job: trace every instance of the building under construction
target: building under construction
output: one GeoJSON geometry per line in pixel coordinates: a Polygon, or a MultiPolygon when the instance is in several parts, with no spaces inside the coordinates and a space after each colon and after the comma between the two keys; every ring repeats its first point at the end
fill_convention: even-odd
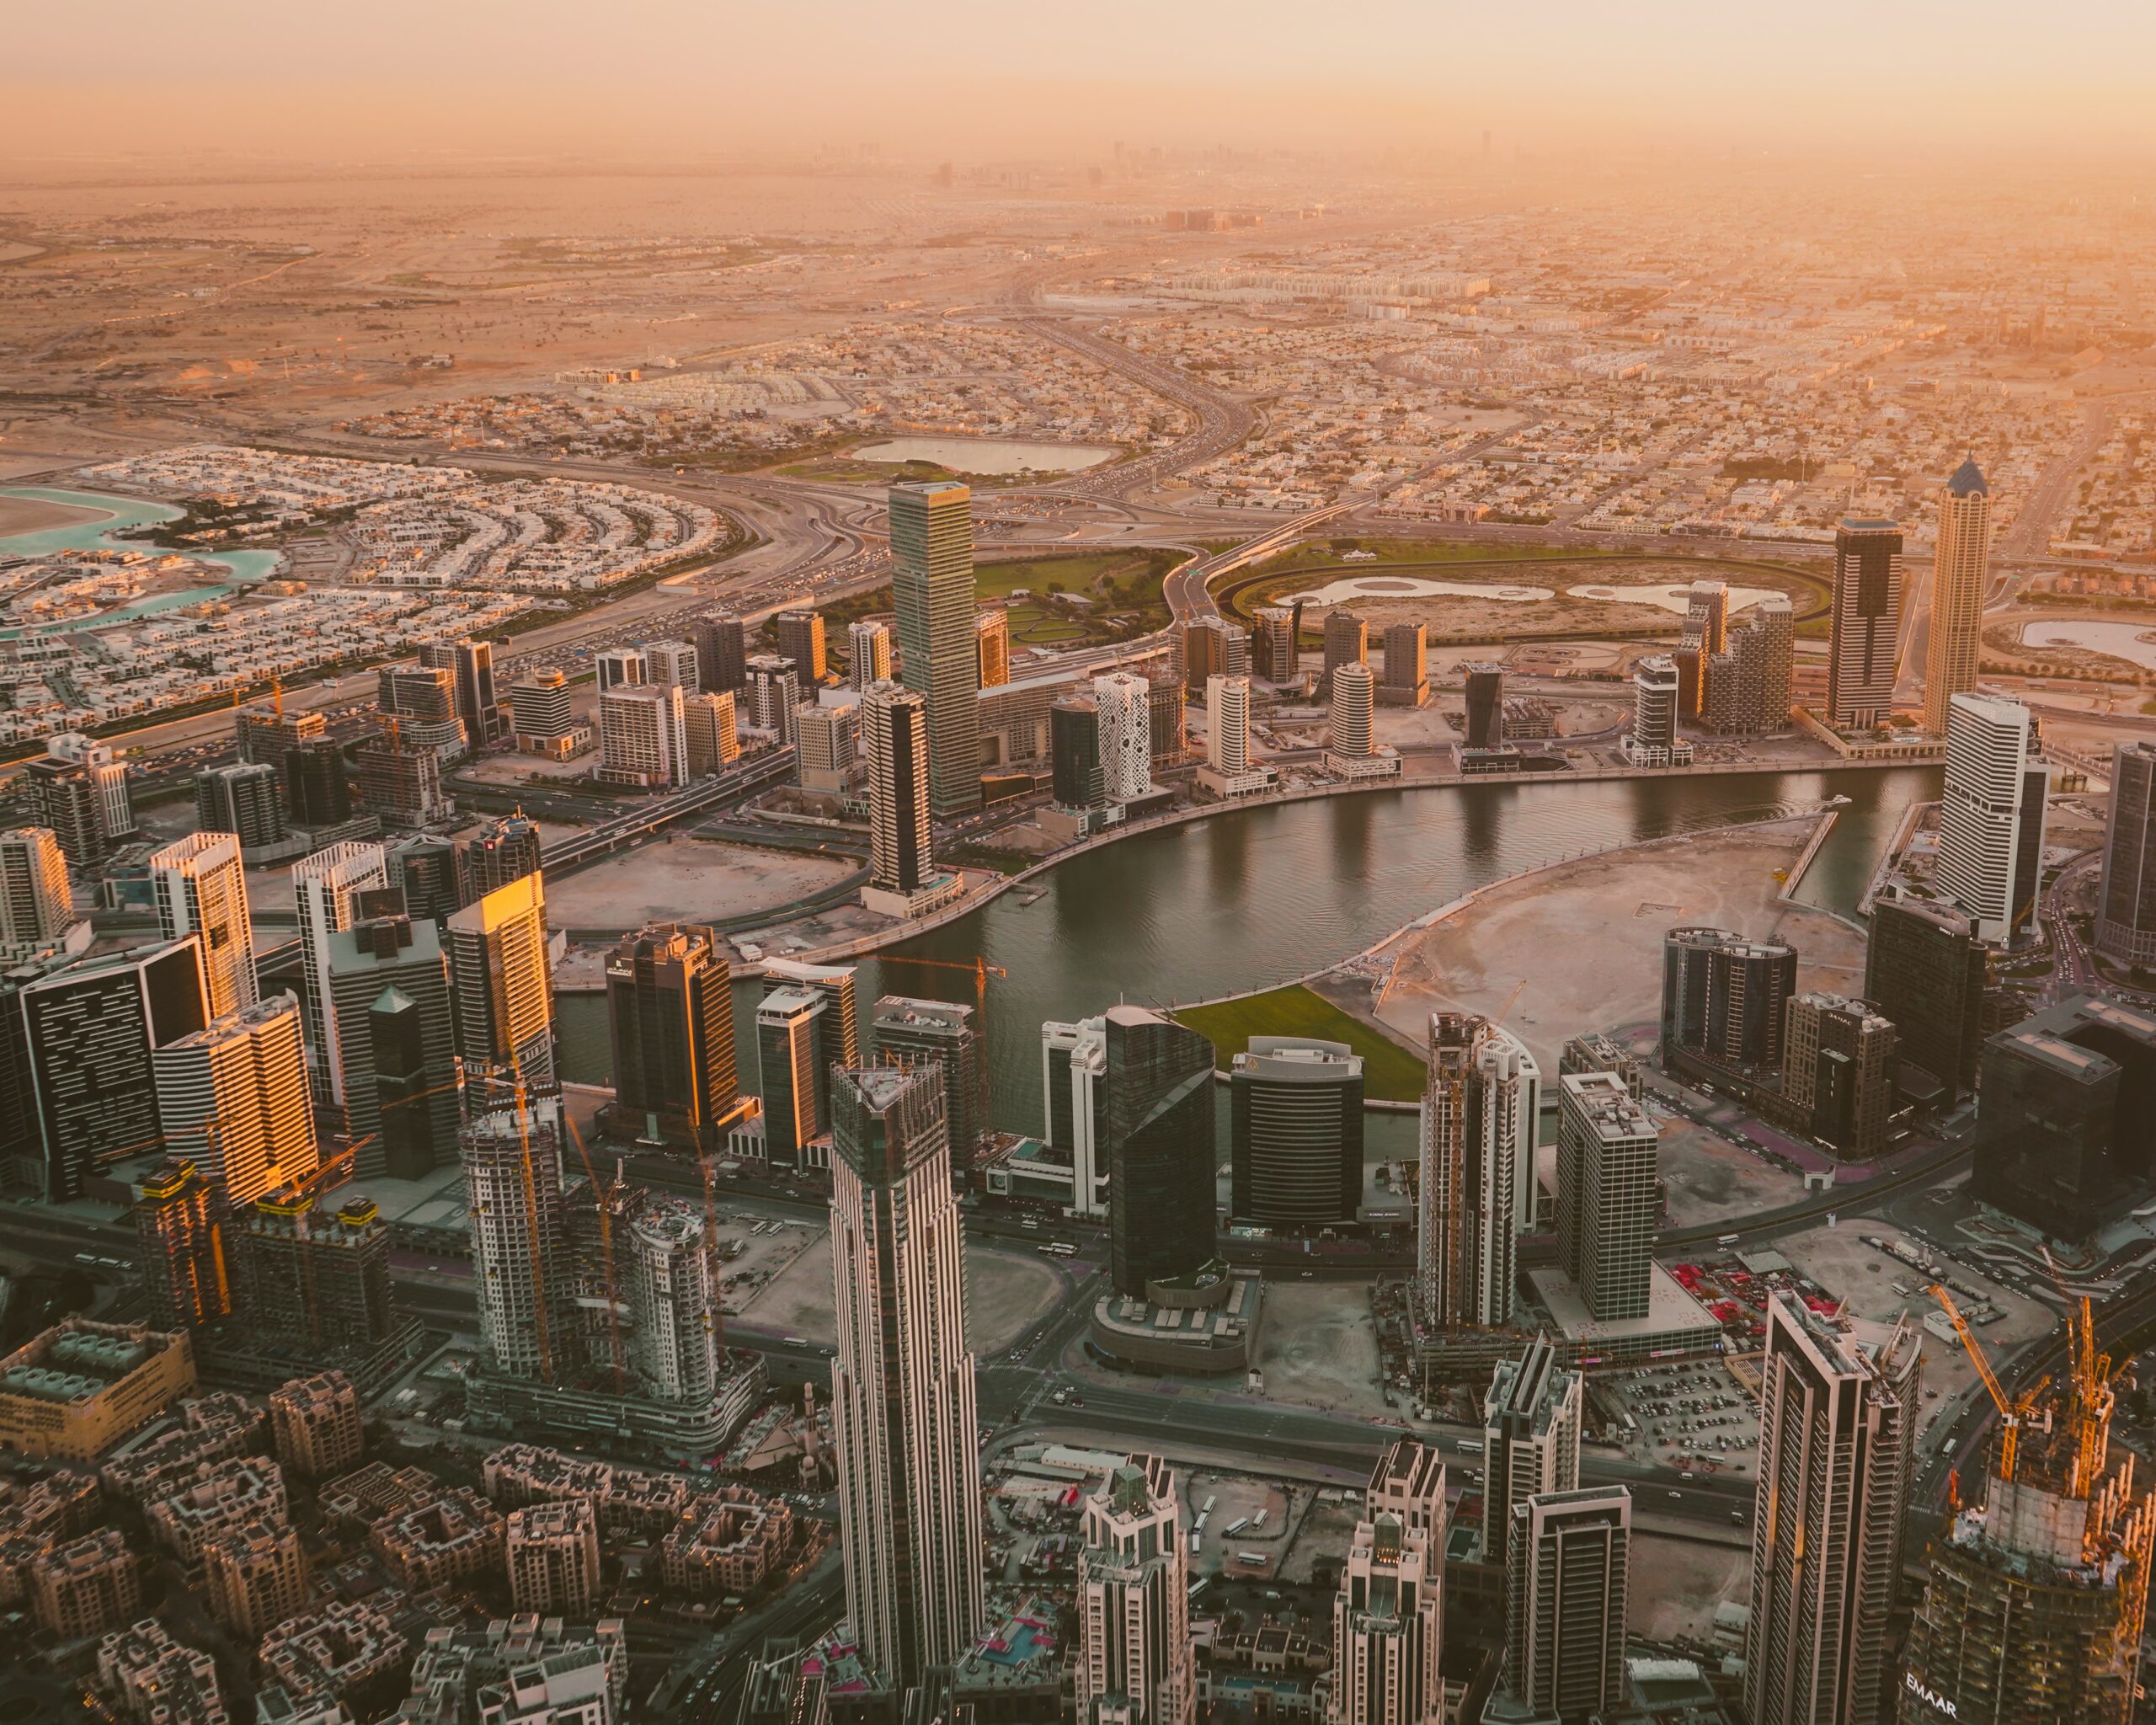
{"type": "Polygon", "coordinates": [[[602,1186],[574,1124],[553,1096],[533,1097],[520,1088],[480,1109],[459,1140],[471,1216],[483,1348],[466,1380],[467,1413],[481,1428],[619,1452],[702,1461],[718,1452],[760,1401],[766,1381],[760,1354],[726,1347],[720,1318],[716,1215],[707,1172],[704,1204],[652,1194],[620,1176],[602,1186]]]}
{"type": "Polygon", "coordinates": [[[1929,1551],[1931,1575],[1911,1629],[1899,1702],[1903,1722],[1986,1721],[1986,1725],[2125,1725],[2133,1716],[2138,1648],[2146,1613],[2156,1498],[2134,1493],[2132,1455],[2110,1450],[2111,1361],[2096,1352],[2090,1308],[2084,1300],[2070,1309],[2071,1358],[2063,1385],[2046,1384],[2009,1403],[1972,1344],[1968,1350],[2001,1408],[2002,1429],[1983,1502],[1958,1506],[1929,1551]]]}

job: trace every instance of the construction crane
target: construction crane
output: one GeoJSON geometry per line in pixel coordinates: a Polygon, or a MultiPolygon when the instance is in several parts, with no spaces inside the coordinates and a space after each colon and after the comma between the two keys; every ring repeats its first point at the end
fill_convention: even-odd
{"type": "Polygon", "coordinates": [[[1491,1021],[1493,1028],[1501,1026],[1517,1004],[1527,985],[1527,979],[1524,976],[1513,987],[1502,1006],[1491,1021]]]}
{"type": "Polygon", "coordinates": [[[2041,1384],[2015,1403],[2009,1402],[1978,1343],[1972,1329],[1944,1286],[1935,1283],[1928,1289],[1946,1313],[1967,1354],[1999,1413],[2002,1422],[1999,1477],[2005,1481],[2014,1479],[2020,1427],[2044,1386],[2041,1384]]]}
{"type": "Polygon", "coordinates": [[[618,1291],[611,1235],[612,1188],[602,1188],[596,1178],[595,1169],[574,1119],[565,1108],[562,1117],[581,1159],[595,1198],[605,1277],[611,1367],[614,1393],[622,1394],[625,1380],[622,1338],[620,1334],[618,1291]]]}
{"type": "Polygon", "coordinates": [[[969,961],[953,961],[920,956],[887,953],[882,956],[883,963],[911,964],[959,970],[971,973],[975,978],[977,1023],[985,1022],[985,993],[987,977],[991,975],[1006,980],[1010,973],[1003,967],[989,964],[978,956],[969,961]]]}

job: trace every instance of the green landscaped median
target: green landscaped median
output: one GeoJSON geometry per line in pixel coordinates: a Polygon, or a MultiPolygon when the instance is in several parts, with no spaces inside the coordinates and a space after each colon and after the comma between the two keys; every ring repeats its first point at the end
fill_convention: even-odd
{"type": "Polygon", "coordinates": [[[1345,1044],[1364,1060],[1365,1097],[1368,1100],[1410,1102],[1422,1097],[1425,1077],[1422,1064],[1416,1056],[1367,1024],[1348,1014],[1302,985],[1211,1005],[1177,1009],[1172,1017],[1213,1041],[1219,1065],[1225,1071],[1235,1055],[1246,1051],[1253,1035],[1297,1036],[1345,1044]]]}

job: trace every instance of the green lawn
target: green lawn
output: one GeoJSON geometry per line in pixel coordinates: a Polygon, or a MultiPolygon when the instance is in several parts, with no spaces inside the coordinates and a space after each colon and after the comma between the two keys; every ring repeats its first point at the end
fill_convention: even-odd
{"type": "Polygon", "coordinates": [[[1303,1036],[1347,1044],[1364,1060],[1365,1096],[1370,1100],[1415,1101],[1422,1097],[1425,1076],[1423,1063],[1388,1037],[1332,1005],[1305,986],[1299,985],[1218,1004],[1177,1010],[1177,1020],[1207,1036],[1214,1044],[1218,1065],[1225,1071],[1235,1054],[1246,1051],[1252,1035],[1303,1036]]]}
{"type": "Polygon", "coordinates": [[[1518,546],[1472,542],[1340,537],[1314,542],[1255,566],[1270,574],[1340,563],[1344,552],[1367,551],[1375,554],[1371,559],[1358,558],[1348,568],[1460,562],[1469,563],[1588,558],[1611,553],[1593,548],[1518,546]]]}

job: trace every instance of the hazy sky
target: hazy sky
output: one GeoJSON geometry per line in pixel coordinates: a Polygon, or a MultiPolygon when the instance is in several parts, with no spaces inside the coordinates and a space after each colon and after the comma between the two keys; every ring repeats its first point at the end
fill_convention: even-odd
{"type": "Polygon", "coordinates": [[[0,61],[0,142],[29,156],[75,156],[148,146],[312,148],[374,156],[417,147],[796,148],[874,137],[890,155],[1100,149],[1107,141],[1454,144],[1486,126],[1506,137],[1550,144],[1626,135],[1744,136],[1791,148],[1923,141],[1977,149],[2156,143],[2156,3],[2088,0],[2034,7],[1977,0],[952,0],[905,7],[862,0],[105,0],[102,5],[19,7],[0,61]]]}

